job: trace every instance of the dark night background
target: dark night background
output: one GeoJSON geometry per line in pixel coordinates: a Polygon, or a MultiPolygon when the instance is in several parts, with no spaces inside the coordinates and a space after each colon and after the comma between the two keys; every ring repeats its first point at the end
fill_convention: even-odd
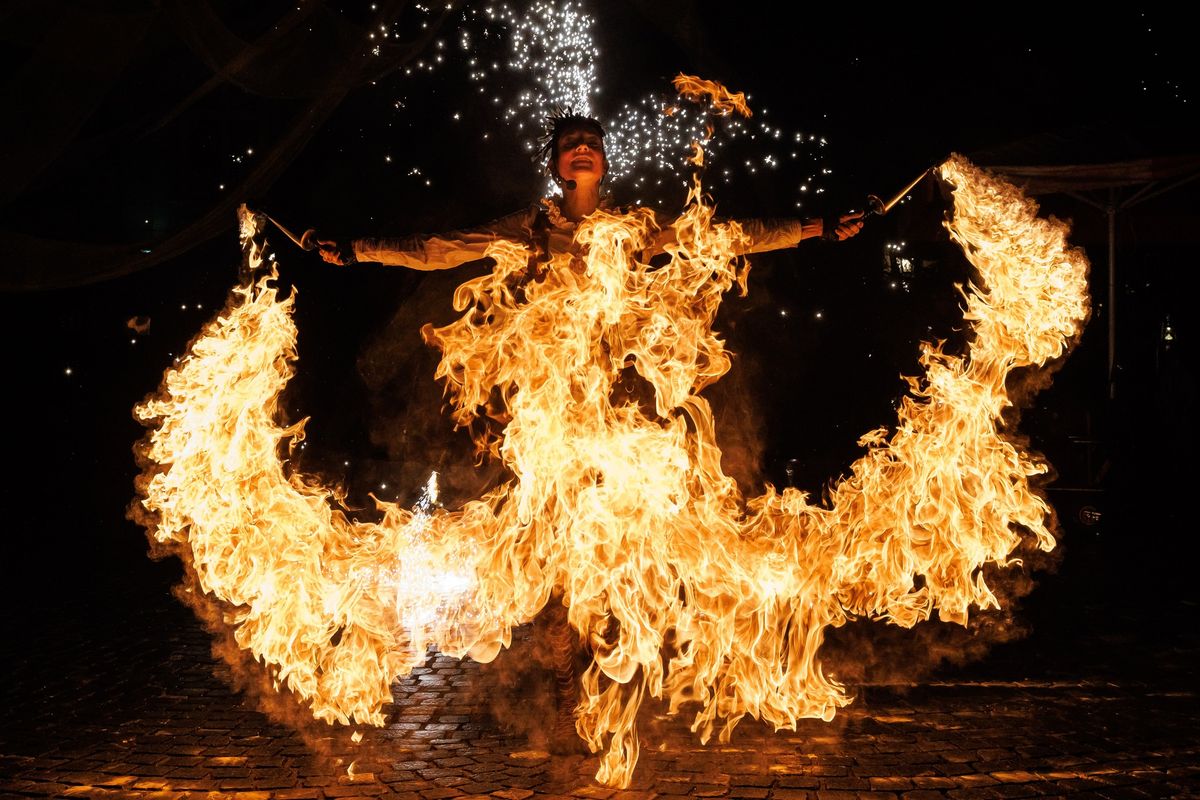
{"type": "MultiPolygon", "coordinates": [[[[345,235],[441,230],[482,222],[526,203],[542,185],[496,107],[467,78],[456,36],[462,7],[442,17],[403,3],[206,3],[17,1],[0,10],[4,88],[3,294],[8,520],[1,550],[6,627],[23,631],[42,618],[111,624],[136,603],[164,603],[178,565],[149,561],[143,531],[124,518],[136,469],[130,448],[143,432],[129,413],[216,309],[236,280],[239,257],[233,209],[245,200],[294,225],[345,235]],[[383,21],[408,40],[431,32],[451,43],[436,72],[411,75],[386,52],[364,71],[361,40],[383,21]],[[271,57],[217,70],[198,42],[236,62],[230,41],[256,42],[295,22],[304,17],[271,57]],[[197,30],[202,18],[223,31],[216,45],[197,30]],[[144,335],[125,326],[137,315],[152,321],[144,335]]],[[[990,165],[1092,164],[1196,155],[1197,106],[1184,12],[1134,7],[1048,20],[1036,7],[971,8],[959,18],[914,11],[910,5],[825,7],[798,21],[755,3],[672,2],[588,3],[598,44],[602,115],[622,98],[667,91],[676,72],[692,72],[746,92],[775,126],[826,136],[827,193],[806,214],[859,206],[867,193],[889,194],[951,151],[990,165]]],[[[1155,633],[1194,614],[1191,434],[1195,412],[1194,341],[1199,198],[1193,169],[1160,182],[1168,191],[1117,214],[1118,332],[1115,400],[1107,398],[1107,258],[1105,213],[1069,193],[1040,197],[1045,211],[1070,218],[1092,262],[1093,316],[1074,354],[1026,413],[1022,429],[1059,470],[1048,490],[1063,523],[1063,564],[1027,602],[1035,630],[1068,631],[1092,604],[1155,633]]],[[[965,267],[939,238],[940,201],[926,186],[910,204],[842,245],[806,241],[797,251],[756,258],[749,298],[729,297],[720,322],[739,365],[714,394],[724,428],[756,432],[743,449],[756,457],[757,479],[819,490],[856,457],[858,435],[888,421],[923,336],[954,337],[959,324],[953,283],[967,278],[965,267]],[[924,266],[905,278],[885,270],[883,244],[902,239],[924,266]]],[[[450,319],[449,292],[462,275],[434,276],[367,265],[342,270],[280,245],[282,281],[299,289],[300,370],[287,395],[294,416],[312,416],[304,466],[346,481],[358,500],[382,481],[414,494],[430,468],[456,464],[465,442],[439,410],[433,355],[418,341],[419,324],[450,319]]],[[[792,214],[801,173],[785,164],[710,185],[723,215],[792,214]]],[[[521,81],[501,68],[489,84],[508,98],[521,81]]],[[[482,58],[505,58],[496,32],[477,43],[482,58]]],[[[771,151],[760,139],[737,144],[749,159],[771,151]]],[[[1117,188],[1118,202],[1141,187],[1117,188]]],[[[1103,205],[1105,190],[1083,193],[1103,205]]]]}

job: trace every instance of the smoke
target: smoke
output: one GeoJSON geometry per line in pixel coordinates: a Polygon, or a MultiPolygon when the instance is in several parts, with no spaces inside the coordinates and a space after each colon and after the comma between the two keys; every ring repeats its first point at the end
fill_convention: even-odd
{"type": "Polygon", "coordinates": [[[761,407],[755,398],[760,395],[756,388],[762,387],[761,370],[753,353],[734,353],[730,371],[721,380],[706,389],[704,394],[713,406],[717,443],[721,451],[721,465],[726,474],[735,479],[744,496],[758,495],[765,480],[766,444],[766,418],[761,407]]]}
{"type": "MultiPolygon", "coordinates": [[[[1020,640],[1031,633],[1031,625],[1022,613],[1021,600],[1036,588],[1035,573],[1042,575],[1054,573],[1061,558],[1061,548],[1047,553],[1025,544],[1015,554],[1023,563],[1002,569],[990,564],[982,569],[985,579],[1000,603],[1000,608],[976,611],[965,625],[928,620],[909,629],[879,621],[860,619],[828,631],[820,656],[825,672],[853,688],[873,685],[904,686],[918,684],[943,671],[959,668],[984,660],[996,647],[1020,640]]],[[[1053,522],[1051,530],[1057,532],[1058,526],[1053,522]]]]}
{"type": "MultiPolygon", "coordinates": [[[[555,670],[557,654],[553,646],[554,635],[550,628],[555,624],[554,615],[544,612],[532,623],[517,629],[511,646],[490,663],[481,665],[475,682],[471,685],[469,697],[474,705],[487,709],[492,718],[504,733],[527,740],[529,748],[536,751],[552,752],[561,751],[565,743],[556,737],[558,722],[569,718],[578,699],[577,690],[574,698],[560,697],[556,684],[555,670]]],[[[577,675],[582,665],[577,663],[577,675]]]]}
{"type": "MultiPolygon", "coordinates": [[[[444,505],[453,509],[459,502],[478,497],[507,476],[497,462],[479,458],[472,436],[481,430],[457,430],[447,413],[443,385],[432,378],[441,354],[424,341],[419,331],[425,323],[445,324],[455,317],[450,300],[457,285],[487,271],[486,263],[459,269],[426,273],[409,296],[404,298],[386,324],[368,342],[358,359],[358,371],[366,387],[371,443],[386,454],[386,469],[403,491],[413,491],[424,484],[430,472],[437,470],[444,505]]],[[[486,420],[479,425],[495,425],[494,421],[486,420]]]]}

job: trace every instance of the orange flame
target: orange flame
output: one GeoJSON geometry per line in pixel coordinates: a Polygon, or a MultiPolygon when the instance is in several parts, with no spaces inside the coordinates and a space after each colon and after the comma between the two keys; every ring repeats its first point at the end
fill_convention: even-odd
{"type": "Polygon", "coordinates": [[[753,115],[743,92],[733,93],[720,83],[681,73],[673,79],[673,85],[678,94],[691,101],[698,102],[706,97],[710,99],[713,110],[722,115],[736,113],[747,118],[753,115]]]}
{"type": "Polygon", "coordinates": [[[503,397],[510,420],[501,436],[479,442],[510,469],[512,480],[453,512],[435,508],[435,497],[412,511],[380,500],[381,522],[349,521],[337,493],[284,466],[286,453],[304,436],[304,423],[282,425],[278,400],[296,359],[293,297],[280,299],[269,277],[236,289],[229,307],[209,324],[136,415],[149,427],[141,505],[155,517],[149,534],[191,562],[204,591],[223,601],[240,646],[249,649],[323,720],[381,725],[390,681],[421,663],[430,644],[447,654],[489,660],[561,590],[570,623],[592,654],[576,715],[578,732],[601,757],[599,782],[628,786],[639,753],[634,716],[645,697],[667,697],[672,711],[695,707],[692,727],[705,743],[718,727],[723,742],[745,714],[793,730],[799,717],[830,718],[850,700],[843,687],[823,673],[818,655],[826,628],[864,615],[908,626],[931,616],[964,624],[970,610],[998,604],[979,570],[986,563],[1006,566],[1024,534],[1045,550],[1053,547],[1046,504],[1029,483],[1047,467],[1002,435],[1007,378],[1014,368],[1041,365],[1064,354],[1087,318],[1086,260],[1066,243],[1066,224],[1037,218],[1035,205],[1013,187],[954,156],[938,172],[954,189],[954,216],[947,226],[979,274],[962,292],[973,337],[964,357],[922,344],[923,376],[911,378],[893,434],[879,428],[861,438],[866,451],[821,506],[793,488],[748,499],[722,470],[709,403],[698,393],[729,370],[729,355],[712,327],[723,294],[747,277],[735,256],[745,239],[737,223],[716,223],[696,183],[675,229],[669,264],[652,270],[637,254],[657,233],[652,211],[596,212],[578,228],[584,263],[557,256],[539,281],[525,280],[528,250],[508,241],[493,245],[494,270],[459,286],[453,298],[460,320],[423,333],[444,352],[438,368],[459,423],[469,423],[491,398],[503,397]],[[645,384],[647,403],[639,406],[617,388],[631,365],[645,384]]]}

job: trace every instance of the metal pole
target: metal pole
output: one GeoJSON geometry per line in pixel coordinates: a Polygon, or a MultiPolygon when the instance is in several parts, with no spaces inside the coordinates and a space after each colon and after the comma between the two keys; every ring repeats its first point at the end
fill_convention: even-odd
{"type": "Polygon", "coordinates": [[[1116,189],[1109,188],[1109,202],[1107,207],[1109,267],[1108,272],[1108,344],[1107,363],[1110,401],[1115,399],[1116,379],[1116,315],[1117,289],[1115,248],[1116,242],[1116,189]]]}

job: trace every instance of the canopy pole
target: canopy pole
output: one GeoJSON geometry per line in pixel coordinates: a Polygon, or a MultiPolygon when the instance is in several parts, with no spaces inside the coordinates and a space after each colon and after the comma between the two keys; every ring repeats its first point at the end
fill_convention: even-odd
{"type": "Polygon", "coordinates": [[[1109,400],[1114,400],[1116,392],[1116,317],[1117,289],[1115,248],[1116,244],[1116,218],[1117,208],[1115,188],[1109,188],[1109,202],[1106,209],[1108,232],[1108,338],[1107,363],[1109,400]]]}

